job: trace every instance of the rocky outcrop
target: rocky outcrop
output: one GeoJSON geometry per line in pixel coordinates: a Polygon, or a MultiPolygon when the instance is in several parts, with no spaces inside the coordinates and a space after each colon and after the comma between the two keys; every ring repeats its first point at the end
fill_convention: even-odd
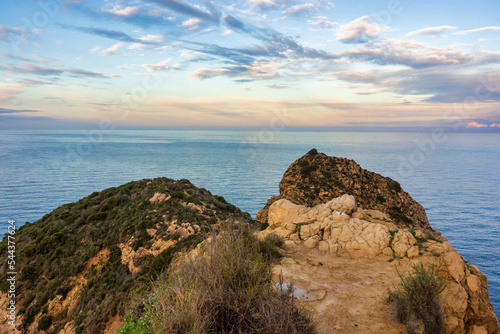
{"type": "MultiPolygon", "coordinates": [[[[314,253],[324,254],[334,258],[338,257],[356,259],[356,264],[365,259],[385,258],[386,262],[394,264],[400,273],[410,271],[412,263],[421,262],[427,267],[435,267],[439,275],[446,277],[447,283],[446,289],[440,294],[440,303],[443,311],[446,333],[480,333],[485,331],[493,334],[499,332],[498,322],[489,298],[486,278],[477,267],[467,264],[447,241],[429,239],[423,232],[410,228],[399,228],[386,213],[380,211],[358,209],[354,195],[345,195],[311,207],[294,204],[286,199],[280,199],[271,204],[268,211],[268,228],[258,234],[262,236],[274,233],[285,239],[288,246],[298,246],[308,249],[314,258],[314,253]]],[[[397,273],[394,269],[391,280],[398,279],[397,273]]],[[[388,293],[385,289],[381,294],[388,293]]]]}
{"type": "Polygon", "coordinates": [[[343,158],[333,157],[312,150],[307,154],[290,165],[279,185],[280,194],[268,200],[267,204],[257,215],[256,219],[263,223],[267,222],[269,207],[278,200],[285,199],[299,205],[312,206],[327,202],[346,193],[353,195],[359,206],[365,209],[372,209],[386,213],[391,216],[397,226],[402,227],[411,227],[433,233],[428,221],[424,208],[402,189],[398,182],[376,173],[365,170],[352,160],[343,158]]]}

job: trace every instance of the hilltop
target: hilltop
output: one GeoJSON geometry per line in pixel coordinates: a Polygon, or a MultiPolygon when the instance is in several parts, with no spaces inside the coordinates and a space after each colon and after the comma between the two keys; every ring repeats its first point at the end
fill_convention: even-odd
{"type": "Polygon", "coordinates": [[[357,205],[365,209],[377,210],[388,213],[398,226],[419,228],[433,233],[424,208],[402,189],[399,183],[392,179],[364,169],[354,161],[345,158],[333,157],[328,156],[313,149],[309,153],[298,159],[290,165],[284,174],[279,186],[279,195],[269,199],[265,207],[257,213],[256,219],[262,223],[266,223],[269,208],[273,203],[281,199],[286,199],[295,204],[301,205],[312,206],[323,203],[346,194],[354,195],[357,205]]]}
{"type": "MultiPolygon", "coordinates": [[[[16,234],[18,276],[17,281],[18,329],[33,332],[46,328],[55,333],[101,333],[117,324],[124,315],[130,299],[135,292],[148,290],[152,281],[167,268],[176,253],[192,249],[204,239],[205,234],[223,222],[238,222],[254,224],[251,216],[225,201],[224,197],[212,195],[208,190],[196,187],[187,180],[174,181],[163,177],[152,180],[142,180],[94,193],[76,202],[63,205],[38,221],[21,226],[16,234]]],[[[7,239],[5,238],[0,244],[0,287],[2,291],[7,291],[7,239]]],[[[2,310],[7,299],[3,292],[0,300],[2,310]]],[[[0,334],[9,329],[5,322],[1,325],[0,334]]]]}

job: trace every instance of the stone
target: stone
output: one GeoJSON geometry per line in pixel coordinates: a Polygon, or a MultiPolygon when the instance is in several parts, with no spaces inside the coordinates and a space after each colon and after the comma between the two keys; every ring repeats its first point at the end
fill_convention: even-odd
{"type": "Polygon", "coordinates": [[[333,211],[336,211],[344,213],[351,215],[356,209],[356,201],[353,195],[344,194],[341,197],[335,198],[325,204],[333,211]]]}
{"type": "Polygon", "coordinates": [[[326,241],[320,241],[318,245],[319,251],[324,252],[329,252],[330,248],[329,243],[326,241]]]}
{"type": "Polygon", "coordinates": [[[471,275],[467,277],[467,286],[468,286],[470,291],[475,294],[476,293],[479,291],[480,287],[480,282],[477,276],[471,274],[471,275]]]}
{"type": "Polygon", "coordinates": [[[270,227],[275,227],[282,226],[282,223],[287,223],[296,221],[298,217],[309,211],[310,209],[302,205],[297,205],[293,203],[286,199],[282,199],[275,202],[270,206],[268,216],[268,223],[270,227]]]}
{"type": "Polygon", "coordinates": [[[311,237],[304,242],[304,246],[307,248],[311,249],[316,247],[317,246],[319,242],[315,238],[311,237]]]}
{"type": "Polygon", "coordinates": [[[407,230],[405,229],[401,229],[395,234],[394,239],[392,244],[393,246],[394,253],[396,257],[404,257],[407,253],[410,248],[417,244],[417,242],[413,235],[407,230]]]}
{"type": "Polygon", "coordinates": [[[282,227],[278,227],[278,228],[274,230],[274,233],[280,237],[284,239],[289,239],[289,236],[293,234],[293,232],[282,227]]]}
{"type": "Polygon", "coordinates": [[[468,334],[488,334],[487,329],[482,326],[476,326],[474,325],[470,327],[467,333],[468,334]]]}
{"type": "Polygon", "coordinates": [[[460,283],[465,276],[465,268],[463,260],[461,256],[457,253],[453,251],[453,252],[446,253],[443,258],[444,262],[446,265],[449,273],[454,279],[457,283],[460,283]]]}
{"type": "Polygon", "coordinates": [[[415,245],[411,247],[407,252],[409,258],[415,258],[419,256],[419,246],[417,245],[415,245]]]}

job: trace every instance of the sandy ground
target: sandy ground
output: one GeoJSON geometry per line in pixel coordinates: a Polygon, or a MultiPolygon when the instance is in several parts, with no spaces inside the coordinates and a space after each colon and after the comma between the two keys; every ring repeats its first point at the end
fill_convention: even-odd
{"type": "Polygon", "coordinates": [[[399,334],[406,327],[396,321],[391,305],[386,303],[388,289],[399,282],[395,267],[395,262],[388,262],[389,257],[378,257],[374,259],[352,259],[336,257],[300,246],[287,244],[284,249],[286,256],[281,263],[273,268],[274,279],[277,283],[281,272],[284,283],[293,282],[297,289],[295,293],[299,300],[299,304],[313,314],[320,334],[344,333],[348,334],[357,333],[376,333],[399,334]]]}

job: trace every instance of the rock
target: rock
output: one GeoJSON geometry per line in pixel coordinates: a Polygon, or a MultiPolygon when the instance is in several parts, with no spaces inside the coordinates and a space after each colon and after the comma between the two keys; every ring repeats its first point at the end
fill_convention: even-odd
{"type": "Polygon", "coordinates": [[[415,258],[419,256],[419,247],[418,245],[414,245],[414,246],[410,248],[407,252],[409,258],[415,258]]]}
{"type": "Polygon", "coordinates": [[[282,227],[278,227],[278,228],[274,230],[274,233],[280,237],[284,239],[289,239],[289,236],[293,234],[293,232],[282,227]]]}
{"type": "Polygon", "coordinates": [[[467,333],[468,334],[488,334],[487,329],[482,326],[479,327],[474,325],[470,327],[467,333]]]}
{"type": "Polygon", "coordinates": [[[304,245],[305,247],[310,249],[314,248],[318,245],[319,241],[312,237],[308,239],[304,242],[304,245]]]}
{"type": "Polygon", "coordinates": [[[408,250],[418,243],[417,242],[413,235],[407,230],[405,229],[401,229],[395,234],[394,239],[392,244],[393,246],[394,253],[396,257],[403,257],[407,255],[408,250]]]}
{"type": "Polygon", "coordinates": [[[286,199],[282,199],[272,204],[269,210],[268,219],[268,223],[270,227],[277,227],[284,223],[288,223],[296,221],[298,217],[309,211],[309,208],[302,205],[296,205],[286,199]]]}
{"type": "Polygon", "coordinates": [[[356,210],[356,201],[354,197],[355,196],[345,194],[340,197],[336,198],[326,203],[326,206],[330,208],[332,211],[336,211],[344,213],[350,215],[356,210]]]}
{"type": "Polygon", "coordinates": [[[454,252],[450,252],[446,254],[445,254],[443,258],[444,262],[446,265],[449,273],[454,279],[457,283],[460,283],[465,276],[465,268],[464,263],[462,258],[458,253],[454,252]]]}
{"type": "Polygon", "coordinates": [[[171,199],[171,196],[168,194],[167,194],[156,192],[152,198],[148,200],[152,203],[155,204],[157,204],[167,200],[171,199]]]}
{"type": "Polygon", "coordinates": [[[319,251],[324,252],[329,252],[330,248],[329,243],[326,241],[321,241],[318,246],[319,250],[319,251]]]}
{"type": "Polygon", "coordinates": [[[468,286],[470,291],[475,294],[479,291],[480,287],[480,282],[477,276],[473,275],[471,275],[467,277],[467,286],[468,286]]]}

